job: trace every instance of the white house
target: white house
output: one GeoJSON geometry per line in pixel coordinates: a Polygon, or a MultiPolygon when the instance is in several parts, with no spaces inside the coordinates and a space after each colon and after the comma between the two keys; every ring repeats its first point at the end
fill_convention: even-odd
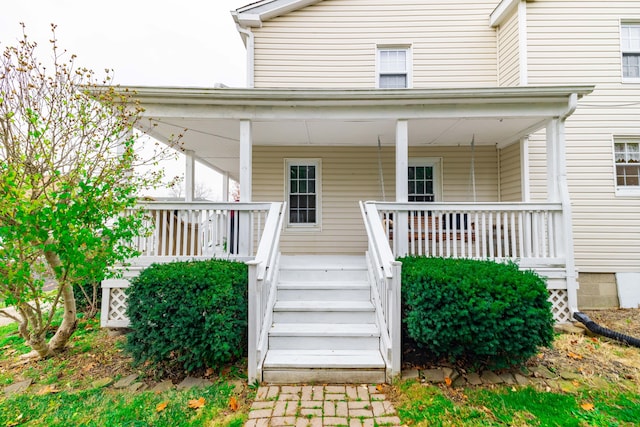
{"type": "MultiPolygon", "coordinates": [[[[524,268],[533,268],[547,277],[556,320],[566,322],[577,308],[615,304],[616,273],[640,272],[639,158],[640,130],[635,81],[640,82],[640,24],[640,1],[592,2],[576,8],[570,2],[555,0],[394,1],[362,0],[262,0],[231,12],[247,48],[248,89],[134,88],[149,120],[142,129],[165,142],[186,128],[183,140],[191,163],[197,159],[240,183],[240,204],[170,203],[150,205],[157,232],[141,242],[142,260],[222,256],[250,260],[250,305],[249,378],[271,381],[382,381],[398,373],[400,366],[399,265],[394,258],[406,254],[515,260],[524,268]]],[[[123,326],[121,282],[105,283],[107,299],[103,314],[104,325],[123,326]]]]}

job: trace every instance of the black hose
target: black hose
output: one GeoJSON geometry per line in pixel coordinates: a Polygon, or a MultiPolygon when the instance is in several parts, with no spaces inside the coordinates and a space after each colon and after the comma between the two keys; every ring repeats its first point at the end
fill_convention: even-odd
{"type": "Polygon", "coordinates": [[[629,336],[606,328],[599,325],[593,321],[585,314],[581,312],[574,312],[573,317],[580,322],[586,326],[590,331],[595,333],[621,342],[635,347],[640,347],[640,339],[629,336]]]}

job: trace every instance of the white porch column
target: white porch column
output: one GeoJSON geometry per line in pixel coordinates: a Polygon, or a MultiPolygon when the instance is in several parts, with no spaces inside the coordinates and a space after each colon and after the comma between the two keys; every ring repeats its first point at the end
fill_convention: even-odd
{"type": "MultiPolygon", "coordinates": [[[[396,202],[403,203],[408,202],[408,120],[398,120],[396,124],[396,202]]],[[[397,240],[396,244],[397,252],[396,256],[405,256],[408,252],[408,215],[405,211],[401,213],[397,213],[397,217],[394,221],[394,226],[397,240]]]]}
{"type": "Polygon", "coordinates": [[[556,224],[556,236],[562,236],[561,240],[556,237],[557,243],[563,250],[565,259],[568,303],[571,313],[578,310],[577,297],[577,291],[578,287],[575,261],[572,222],[572,210],[567,180],[566,163],[565,124],[565,119],[552,119],[547,128],[547,178],[548,202],[562,202],[562,220],[556,224]]]}
{"type": "Polygon", "coordinates": [[[229,180],[230,180],[228,172],[224,172],[222,175],[222,201],[224,202],[228,202],[230,198],[229,191],[229,180]]]}
{"type": "Polygon", "coordinates": [[[195,160],[194,151],[190,150],[185,150],[185,202],[193,202],[194,198],[194,192],[195,184],[194,186],[195,170],[195,160]]]}
{"type": "MultiPolygon", "coordinates": [[[[559,187],[559,161],[560,154],[558,148],[560,135],[559,132],[560,120],[554,117],[547,126],[546,135],[547,177],[547,200],[550,202],[560,202],[559,187]]],[[[562,154],[564,157],[564,152],[562,154]]]]}
{"type": "MultiPolygon", "coordinates": [[[[240,202],[252,202],[252,124],[250,120],[240,120],[240,169],[239,173],[240,177],[240,202]]],[[[252,228],[252,220],[250,212],[244,211],[240,214],[239,233],[239,255],[244,256],[251,256],[250,251],[252,236],[251,232],[252,228]]]]}

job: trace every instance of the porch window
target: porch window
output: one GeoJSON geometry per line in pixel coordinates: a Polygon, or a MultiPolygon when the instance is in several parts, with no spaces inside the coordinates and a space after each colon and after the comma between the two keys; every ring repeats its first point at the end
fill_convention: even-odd
{"type": "Polygon", "coordinates": [[[287,172],[287,199],[289,207],[288,212],[288,225],[293,227],[298,226],[315,226],[319,225],[319,219],[320,164],[320,160],[287,160],[286,164],[287,172]]]}
{"type": "Polygon", "coordinates": [[[437,158],[414,158],[409,160],[408,175],[408,202],[432,202],[440,199],[441,190],[440,187],[440,165],[441,159],[437,158]]]}
{"type": "Polygon", "coordinates": [[[616,182],[618,189],[629,189],[640,190],[640,140],[636,141],[625,139],[624,141],[617,139],[614,144],[615,156],[616,182]]]}
{"type": "Polygon", "coordinates": [[[408,171],[408,202],[432,202],[435,200],[434,185],[434,175],[433,166],[409,166],[408,171]]]}
{"type": "Polygon", "coordinates": [[[633,24],[622,24],[621,29],[621,41],[622,63],[623,78],[628,79],[640,79],[640,24],[635,23],[633,24]]]}
{"type": "Polygon", "coordinates": [[[410,49],[407,47],[398,48],[397,46],[390,48],[378,48],[377,68],[378,70],[378,88],[388,89],[406,88],[410,88],[410,49]]]}

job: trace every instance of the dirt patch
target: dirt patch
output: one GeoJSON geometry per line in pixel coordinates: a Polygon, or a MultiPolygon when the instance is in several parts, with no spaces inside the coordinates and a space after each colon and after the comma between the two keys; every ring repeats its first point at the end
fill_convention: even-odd
{"type": "MultiPolygon", "coordinates": [[[[561,334],[555,339],[552,348],[542,348],[539,353],[527,362],[526,367],[532,370],[542,365],[555,373],[574,373],[588,381],[598,382],[598,378],[607,381],[630,381],[640,385],[640,348],[633,347],[599,336],[593,336],[581,334],[561,334]]],[[[640,309],[612,309],[610,310],[584,311],[591,319],[602,326],[633,337],[640,338],[640,309]]],[[[448,367],[463,371],[465,367],[455,366],[443,360],[432,360],[429,354],[416,346],[409,337],[403,337],[403,369],[426,369],[440,367],[448,367]]]]}

